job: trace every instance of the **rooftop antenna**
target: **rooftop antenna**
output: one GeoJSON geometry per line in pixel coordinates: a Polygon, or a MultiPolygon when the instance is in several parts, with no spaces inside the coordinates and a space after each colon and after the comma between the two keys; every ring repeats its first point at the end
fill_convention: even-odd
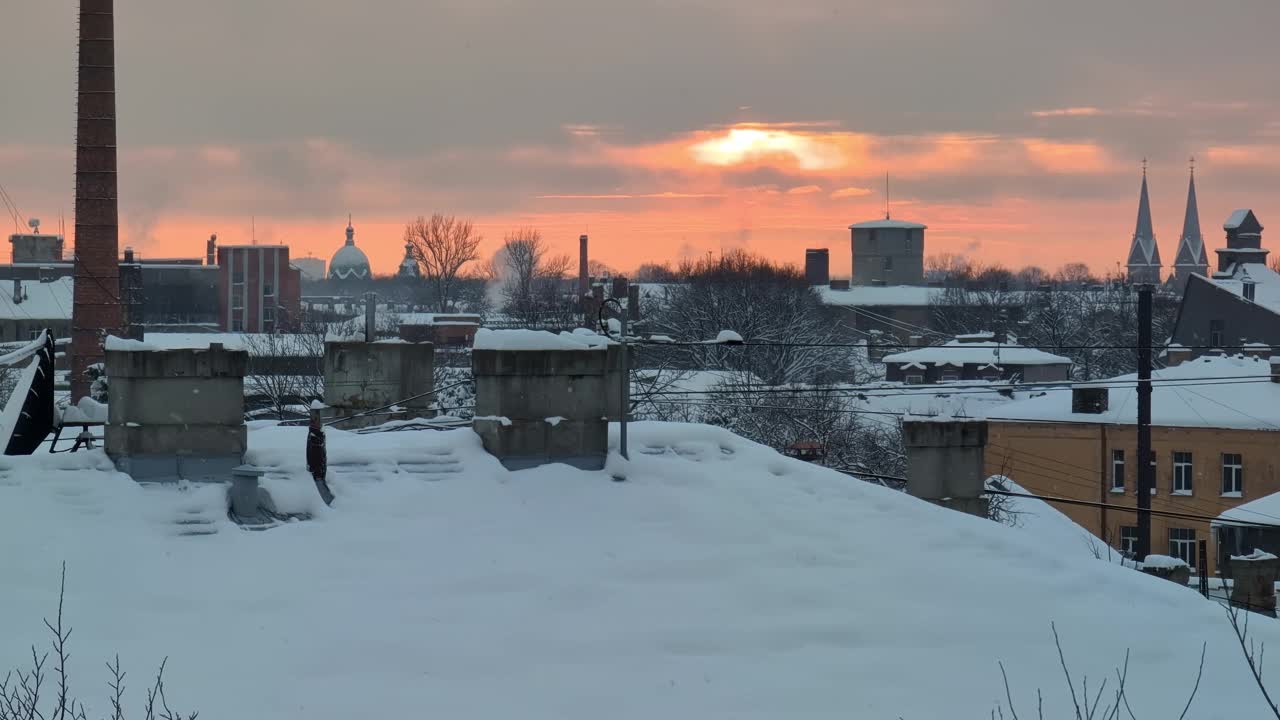
{"type": "Polygon", "coordinates": [[[251,244],[256,246],[256,221],[255,216],[251,215],[251,244]]]}
{"type": "Polygon", "coordinates": [[[1195,158],[1193,154],[1189,160],[1190,168],[1190,172],[1192,176],[1194,176],[1195,164],[1195,158]]]}
{"type": "Polygon", "coordinates": [[[887,170],[885,176],[885,219],[890,220],[890,196],[889,173],[887,170]]]}
{"type": "Polygon", "coordinates": [[[1142,161],[1142,167],[1143,177],[1145,178],[1147,173],[1147,169],[1148,161],[1145,155],[1142,161]]]}

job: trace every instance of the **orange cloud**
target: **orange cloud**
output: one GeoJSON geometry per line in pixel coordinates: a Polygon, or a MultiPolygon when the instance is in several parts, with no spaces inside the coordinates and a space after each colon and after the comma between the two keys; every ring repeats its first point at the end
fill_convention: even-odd
{"type": "Polygon", "coordinates": [[[1066,143],[1034,138],[1022,140],[1022,145],[1030,161],[1037,169],[1055,173],[1103,173],[1115,166],[1106,150],[1096,143],[1088,142],[1066,143]]]}
{"type": "Polygon", "coordinates": [[[787,190],[787,194],[794,195],[804,195],[817,193],[821,193],[823,190],[821,186],[811,184],[801,186],[793,187],[787,190]]]}
{"type": "Polygon", "coordinates": [[[833,199],[849,198],[858,197],[864,197],[872,194],[873,190],[862,187],[844,187],[833,191],[829,196],[833,199]]]}
{"type": "Polygon", "coordinates": [[[1057,117],[1086,117],[1103,115],[1104,111],[1099,108],[1090,106],[1080,106],[1076,107],[1067,107],[1033,111],[1029,113],[1032,117],[1042,118],[1057,117]]]}

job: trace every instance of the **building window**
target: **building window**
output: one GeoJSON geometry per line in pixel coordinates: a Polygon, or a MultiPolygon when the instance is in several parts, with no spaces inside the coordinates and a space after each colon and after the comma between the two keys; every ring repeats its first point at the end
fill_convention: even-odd
{"type": "Polygon", "coordinates": [[[955,382],[960,380],[958,373],[954,372],[944,372],[941,376],[941,382],[955,382]]]}
{"type": "Polygon", "coordinates": [[[1123,449],[1118,449],[1112,451],[1112,477],[1111,486],[1112,492],[1124,493],[1125,487],[1125,453],[1123,449]]]}
{"type": "Polygon", "coordinates": [[[1130,558],[1134,557],[1137,551],[1138,529],[1136,526],[1122,526],[1120,529],[1120,549],[1123,554],[1130,558]]]}
{"type": "Polygon", "coordinates": [[[1223,341],[1223,320],[1211,320],[1209,327],[1209,344],[1211,348],[1221,348],[1223,341]]]}
{"type": "Polygon", "coordinates": [[[38,329],[33,329],[29,331],[29,338],[27,339],[33,340],[37,339],[44,330],[38,329]]]}
{"type": "Polygon", "coordinates": [[[263,285],[262,294],[265,297],[272,297],[274,294],[274,289],[272,284],[267,283],[263,285]]]}
{"type": "Polygon", "coordinates": [[[883,258],[883,270],[893,270],[893,259],[890,255],[883,258]]]}
{"type": "Polygon", "coordinates": [[[910,374],[905,376],[905,383],[910,385],[914,385],[923,384],[923,376],[919,374],[910,374]]]}
{"type": "Polygon", "coordinates": [[[1193,569],[1196,565],[1196,543],[1195,530],[1187,528],[1169,528],[1169,556],[1183,560],[1193,569]]]}
{"type": "Polygon", "coordinates": [[[1243,463],[1241,454],[1222,453],[1222,495],[1230,497],[1241,497],[1243,489],[1243,463]]]}
{"type": "Polygon", "coordinates": [[[244,330],[243,321],[241,317],[237,316],[232,318],[231,325],[231,330],[234,332],[243,332],[244,330]]]}
{"type": "Polygon", "coordinates": [[[1192,454],[1188,452],[1173,452],[1173,478],[1172,493],[1179,495],[1192,495],[1192,454]]]}

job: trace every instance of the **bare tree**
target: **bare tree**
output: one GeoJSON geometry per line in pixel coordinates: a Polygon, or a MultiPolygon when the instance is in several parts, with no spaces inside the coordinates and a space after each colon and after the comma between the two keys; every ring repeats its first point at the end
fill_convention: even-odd
{"type": "Polygon", "coordinates": [[[507,234],[495,263],[501,285],[504,310],[507,314],[529,324],[545,324],[549,315],[559,315],[570,307],[562,296],[561,285],[571,266],[571,259],[566,255],[551,255],[549,247],[537,229],[522,228],[507,234]]]}
{"type": "Polygon", "coordinates": [[[423,277],[434,289],[434,301],[439,312],[450,312],[459,275],[463,265],[478,259],[478,249],[483,237],[476,233],[471,222],[454,216],[437,213],[427,218],[420,217],[406,225],[405,238],[422,270],[423,277]]]}
{"type": "Polygon", "coordinates": [[[249,373],[245,379],[245,388],[249,396],[257,401],[258,405],[276,419],[303,417],[310,402],[324,396],[323,360],[326,327],[318,323],[309,323],[293,333],[246,334],[246,348],[249,353],[249,373]]]}

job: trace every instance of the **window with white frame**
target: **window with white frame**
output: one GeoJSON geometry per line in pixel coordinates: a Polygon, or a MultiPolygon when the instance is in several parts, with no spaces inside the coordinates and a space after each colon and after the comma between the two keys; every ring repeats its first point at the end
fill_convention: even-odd
{"type": "Polygon", "coordinates": [[[1137,550],[1138,530],[1137,526],[1122,526],[1120,529],[1120,551],[1127,557],[1133,558],[1137,550]]]}
{"type": "Polygon", "coordinates": [[[955,382],[960,380],[958,372],[954,371],[943,371],[940,378],[941,382],[955,382]]]}
{"type": "Polygon", "coordinates": [[[1173,476],[1172,493],[1182,495],[1192,495],[1192,477],[1193,473],[1192,456],[1190,452],[1174,451],[1173,456],[1173,476]]]}
{"type": "Polygon", "coordinates": [[[1111,466],[1112,470],[1111,481],[1111,486],[1112,492],[1116,492],[1123,493],[1125,488],[1125,451],[1122,449],[1114,449],[1112,453],[1112,459],[1111,466]]]}
{"type": "Polygon", "coordinates": [[[1192,568],[1196,568],[1196,534],[1194,529],[1184,528],[1169,528],[1169,556],[1184,560],[1192,568]]]}
{"type": "Polygon", "coordinates": [[[905,376],[905,380],[906,384],[914,385],[917,384],[923,384],[923,375],[919,374],[909,374],[905,376]]]}
{"type": "Polygon", "coordinates": [[[1243,460],[1241,454],[1233,453],[1222,453],[1222,495],[1240,497],[1243,490],[1243,460]]]}

